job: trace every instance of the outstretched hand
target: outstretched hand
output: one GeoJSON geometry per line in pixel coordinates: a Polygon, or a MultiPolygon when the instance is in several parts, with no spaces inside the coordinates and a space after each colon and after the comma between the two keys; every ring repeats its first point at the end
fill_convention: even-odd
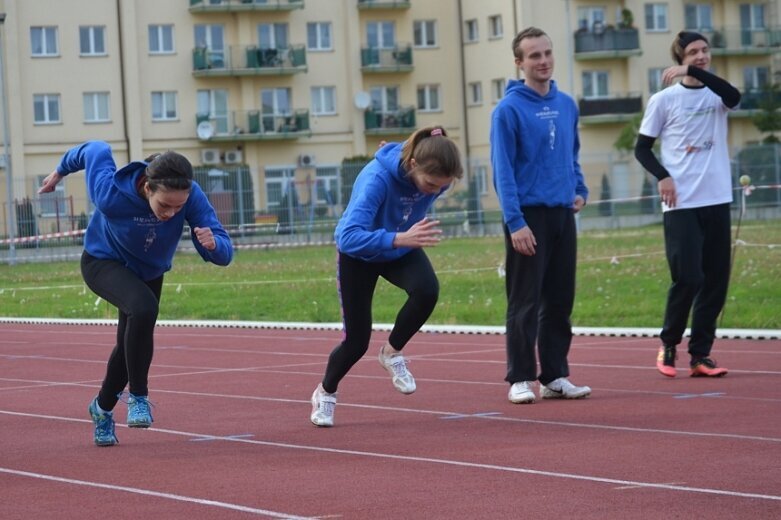
{"type": "Polygon", "coordinates": [[[393,243],[394,248],[405,247],[418,248],[437,245],[441,240],[442,230],[436,226],[440,225],[440,220],[429,220],[427,216],[413,225],[408,231],[396,233],[393,243]]]}
{"type": "Polygon", "coordinates": [[[196,227],[193,230],[198,241],[206,250],[213,251],[216,247],[216,242],[214,238],[213,234],[210,228],[200,228],[196,227]]]}
{"type": "Polygon", "coordinates": [[[44,179],[41,186],[38,191],[39,194],[45,193],[49,193],[54,191],[57,184],[62,180],[63,176],[55,170],[44,179]]]}

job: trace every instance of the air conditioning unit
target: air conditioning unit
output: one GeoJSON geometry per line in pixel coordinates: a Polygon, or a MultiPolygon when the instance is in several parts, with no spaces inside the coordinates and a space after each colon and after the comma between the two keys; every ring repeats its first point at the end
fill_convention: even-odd
{"type": "Polygon", "coordinates": [[[227,150],[224,155],[224,163],[229,164],[239,164],[243,162],[243,156],[241,150],[227,150]]]}
{"type": "Polygon", "coordinates": [[[220,164],[220,149],[201,149],[201,164],[220,164]]]}
{"type": "Polygon", "coordinates": [[[300,154],[298,160],[299,166],[304,167],[313,167],[315,164],[315,156],[311,154],[300,154]]]}

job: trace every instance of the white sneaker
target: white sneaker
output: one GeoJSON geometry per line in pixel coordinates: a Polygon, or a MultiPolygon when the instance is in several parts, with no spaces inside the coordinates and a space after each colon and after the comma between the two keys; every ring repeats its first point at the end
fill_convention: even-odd
{"type": "Polygon", "coordinates": [[[540,394],[543,399],[576,399],[588,397],[592,391],[589,386],[575,386],[566,377],[561,377],[551,382],[547,385],[540,385],[540,394]]]}
{"type": "Polygon", "coordinates": [[[508,398],[512,403],[519,404],[527,403],[530,404],[535,402],[535,395],[533,391],[533,381],[514,382],[511,386],[508,394],[508,398]]]}
{"type": "Polygon", "coordinates": [[[327,393],[320,383],[315,390],[311,398],[312,406],[312,411],[310,419],[313,424],[320,427],[331,427],[334,423],[334,415],[337,398],[337,393],[327,393]]]}
{"type": "Polygon", "coordinates": [[[389,355],[384,354],[384,345],[379,352],[379,363],[388,371],[392,378],[392,382],[395,388],[400,392],[404,394],[410,394],[416,391],[416,384],[414,378],[407,368],[406,361],[401,353],[395,352],[389,355]]]}

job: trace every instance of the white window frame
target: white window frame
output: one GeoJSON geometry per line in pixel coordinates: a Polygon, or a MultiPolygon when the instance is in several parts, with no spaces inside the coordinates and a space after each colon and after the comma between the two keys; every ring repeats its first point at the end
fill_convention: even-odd
{"type": "Polygon", "coordinates": [[[442,90],[440,84],[427,84],[417,86],[417,112],[442,112],[442,90]],[[423,106],[421,106],[421,101],[423,101],[423,106]]]}
{"type": "Polygon", "coordinates": [[[221,24],[196,24],[194,27],[194,39],[196,48],[202,47],[207,49],[207,58],[209,63],[213,64],[214,68],[222,68],[226,66],[224,41],[225,39],[225,27],[221,24]]]}
{"type": "Polygon", "coordinates": [[[375,49],[393,49],[396,45],[396,31],[394,21],[379,20],[367,22],[366,29],[367,47],[375,49]]]}
{"type": "Polygon", "coordinates": [[[504,96],[507,82],[505,78],[499,78],[491,80],[492,100],[493,103],[498,103],[504,96]]]}
{"type": "Polygon", "coordinates": [[[610,76],[609,71],[601,70],[587,70],[582,72],[581,77],[582,85],[583,99],[605,99],[610,97],[610,76]],[[589,94],[586,93],[587,77],[590,77],[590,83],[595,90],[589,94]],[[600,81],[604,77],[605,92],[599,92],[600,81]]]}
{"type": "Polygon", "coordinates": [[[644,7],[645,23],[647,32],[665,32],[669,31],[669,23],[668,4],[664,3],[646,3],[644,7]],[[649,26],[649,7],[650,9],[650,21],[652,22],[649,26]]]}
{"type": "Polygon", "coordinates": [[[397,112],[400,108],[399,100],[400,98],[400,88],[397,86],[378,86],[371,87],[370,92],[370,96],[372,109],[379,113],[385,114],[397,112]]]}
{"type": "Polygon", "coordinates": [[[744,3],[740,5],[740,10],[743,10],[744,6],[748,8],[749,24],[747,27],[742,26],[742,19],[740,29],[744,30],[758,31],[766,29],[766,22],[765,18],[767,15],[765,4],[759,3],[744,3]]]}
{"type": "Polygon", "coordinates": [[[277,208],[281,208],[281,203],[284,198],[286,189],[294,178],[294,169],[290,167],[266,167],[264,174],[264,183],[267,209],[277,208]],[[278,184],[279,194],[279,200],[272,200],[270,197],[271,193],[270,186],[278,184]]]}
{"type": "Polygon", "coordinates": [[[413,44],[415,48],[434,48],[438,47],[438,35],[437,20],[415,20],[413,24],[414,43],[413,44]]]}
{"type": "Polygon", "coordinates": [[[258,46],[262,49],[282,49],[288,47],[289,43],[289,24],[285,22],[283,23],[261,23],[257,25],[258,46]]]}
{"type": "Polygon", "coordinates": [[[174,24],[150,24],[148,27],[148,34],[149,54],[153,55],[170,54],[175,54],[175,41],[174,24]],[[170,48],[166,47],[167,40],[169,40],[170,48]]]}
{"type": "Polygon", "coordinates": [[[752,66],[748,67],[744,67],[743,71],[744,81],[744,88],[746,92],[760,92],[771,83],[772,75],[769,66],[752,66]],[[760,75],[761,71],[765,77],[765,83],[761,81],[760,75]]]}
{"type": "Polygon", "coordinates": [[[227,89],[202,89],[197,91],[198,114],[208,114],[209,118],[214,124],[215,135],[225,135],[229,133],[229,115],[228,111],[229,99],[229,93],[227,89]]]}
{"type": "Polygon", "coordinates": [[[713,8],[711,4],[699,3],[686,3],[684,6],[684,24],[686,30],[705,31],[713,31],[713,8]],[[693,24],[688,24],[689,14],[690,12],[694,19],[693,24]]]}
{"type": "Polygon", "coordinates": [[[465,29],[464,33],[465,37],[465,43],[474,43],[479,41],[479,27],[477,18],[464,21],[465,29]]]}
{"type": "Polygon", "coordinates": [[[478,106],[484,104],[483,95],[482,82],[480,81],[468,83],[469,98],[469,102],[468,102],[470,106],[478,106]]]}
{"type": "Polygon", "coordinates": [[[648,84],[649,94],[653,94],[664,89],[665,87],[662,80],[662,74],[666,67],[658,67],[654,68],[648,68],[648,84]]]}
{"type": "Polygon", "coordinates": [[[59,56],[58,26],[32,26],[30,30],[31,57],[54,57],[59,56]],[[38,52],[35,51],[38,47],[38,52]],[[54,48],[49,49],[50,46],[54,48]]]}
{"type": "Polygon", "coordinates": [[[503,37],[503,32],[502,17],[499,13],[499,15],[493,15],[488,17],[489,39],[499,39],[503,37]]]}
{"type": "Polygon", "coordinates": [[[110,97],[109,92],[83,92],[83,101],[84,123],[105,123],[111,121],[110,112],[110,97]]]}
{"type": "Polygon", "coordinates": [[[151,117],[153,122],[176,121],[179,119],[178,112],[178,95],[176,91],[153,91],[150,96],[151,100],[151,117]],[[160,113],[156,115],[155,112],[155,105],[159,103],[160,109],[160,113]],[[160,101],[156,102],[156,97],[160,101]],[[170,105],[174,107],[171,109],[170,105]]]}
{"type": "Polygon", "coordinates": [[[62,123],[62,116],[60,94],[45,93],[43,94],[34,94],[33,98],[34,103],[33,112],[34,125],[41,125],[58,124],[62,123]],[[44,119],[36,119],[35,106],[37,103],[41,103],[43,110],[44,119]],[[53,102],[56,107],[57,115],[57,119],[51,119],[50,106],[53,102]]]}
{"type": "Polygon", "coordinates": [[[582,6],[577,8],[578,26],[578,30],[585,30],[591,32],[597,24],[605,24],[606,16],[606,11],[605,7],[599,6],[582,6]]]}
{"type": "Polygon", "coordinates": [[[328,204],[328,199],[320,195],[324,192],[329,191],[334,192],[334,200],[330,200],[331,204],[338,205],[340,202],[341,185],[340,178],[340,170],[338,166],[317,166],[315,172],[315,201],[319,204],[328,204]],[[323,192],[320,191],[322,186],[323,192]]]}
{"type": "MultiPolygon", "coordinates": [[[[50,218],[58,215],[56,207],[62,207],[63,211],[59,213],[59,217],[66,217],[70,216],[70,209],[66,201],[65,183],[61,182],[55,185],[54,191],[46,193],[42,193],[38,195],[38,209],[40,212],[40,217],[50,218]]],[[[37,179],[36,189],[41,186],[46,176],[40,174],[37,179]]]]}
{"type": "Polygon", "coordinates": [[[309,22],[307,25],[307,51],[333,51],[333,37],[332,22],[309,22]],[[313,42],[311,37],[315,38],[313,42]],[[310,32],[314,30],[314,34],[310,32]]]}
{"type": "Polygon", "coordinates": [[[478,164],[473,167],[472,174],[475,182],[477,194],[481,196],[488,194],[488,184],[487,180],[488,176],[487,171],[487,166],[482,164],[478,164]]]}
{"type": "Polygon", "coordinates": [[[336,95],[335,93],[336,87],[332,86],[314,86],[310,88],[311,98],[311,111],[312,115],[323,116],[337,115],[336,106],[336,95]]]}
{"type": "Polygon", "coordinates": [[[79,26],[79,42],[80,56],[107,56],[106,41],[106,26],[79,26]],[[98,48],[102,44],[102,49],[98,48]],[[87,48],[85,49],[85,43],[87,48]]]}

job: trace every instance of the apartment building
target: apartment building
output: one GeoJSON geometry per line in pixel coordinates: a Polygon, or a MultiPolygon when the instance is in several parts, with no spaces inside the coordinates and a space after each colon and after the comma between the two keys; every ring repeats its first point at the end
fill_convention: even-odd
{"type": "MultiPolygon", "coordinates": [[[[530,24],[547,30],[555,45],[557,83],[577,100],[581,113],[582,166],[594,194],[603,175],[610,175],[616,196],[638,194],[643,175],[631,156],[612,147],[617,135],[660,86],[660,72],[670,64],[669,45],[680,28],[699,29],[712,39],[714,70],[744,91],[746,101],[731,117],[730,142],[733,149],[762,138],[749,119],[756,106],[756,94],[781,68],[781,11],[778,0],[652,1],[626,0],[205,0],[0,0],[5,102],[8,107],[8,163],[3,165],[2,202],[34,196],[41,178],[50,172],[66,149],[90,138],[111,142],[119,165],[171,148],[185,154],[196,167],[198,179],[216,204],[232,214],[230,224],[245,224],[273,215],[291,189],[297,189],[302,203],[339,204],[344,197],[342,164],[346,158],[371,155],[383,140],[401,140],[418,127],[442,123],[464,152],[468,177],[457,189],[472,188],[482,208],[496,208],[489,157],[489,117],[509,78],[518,77],[511,50],[512,37],[530,24]],[[6,180],[11,164],[11,198],[6,180]]],[[[76,174],[35,206],[39,232],[59,231],[62,215],[71,220],[88,209],[83,176],[76,174]]],[[[1,234],[9,235],[5,210],[1,234]]]]}

